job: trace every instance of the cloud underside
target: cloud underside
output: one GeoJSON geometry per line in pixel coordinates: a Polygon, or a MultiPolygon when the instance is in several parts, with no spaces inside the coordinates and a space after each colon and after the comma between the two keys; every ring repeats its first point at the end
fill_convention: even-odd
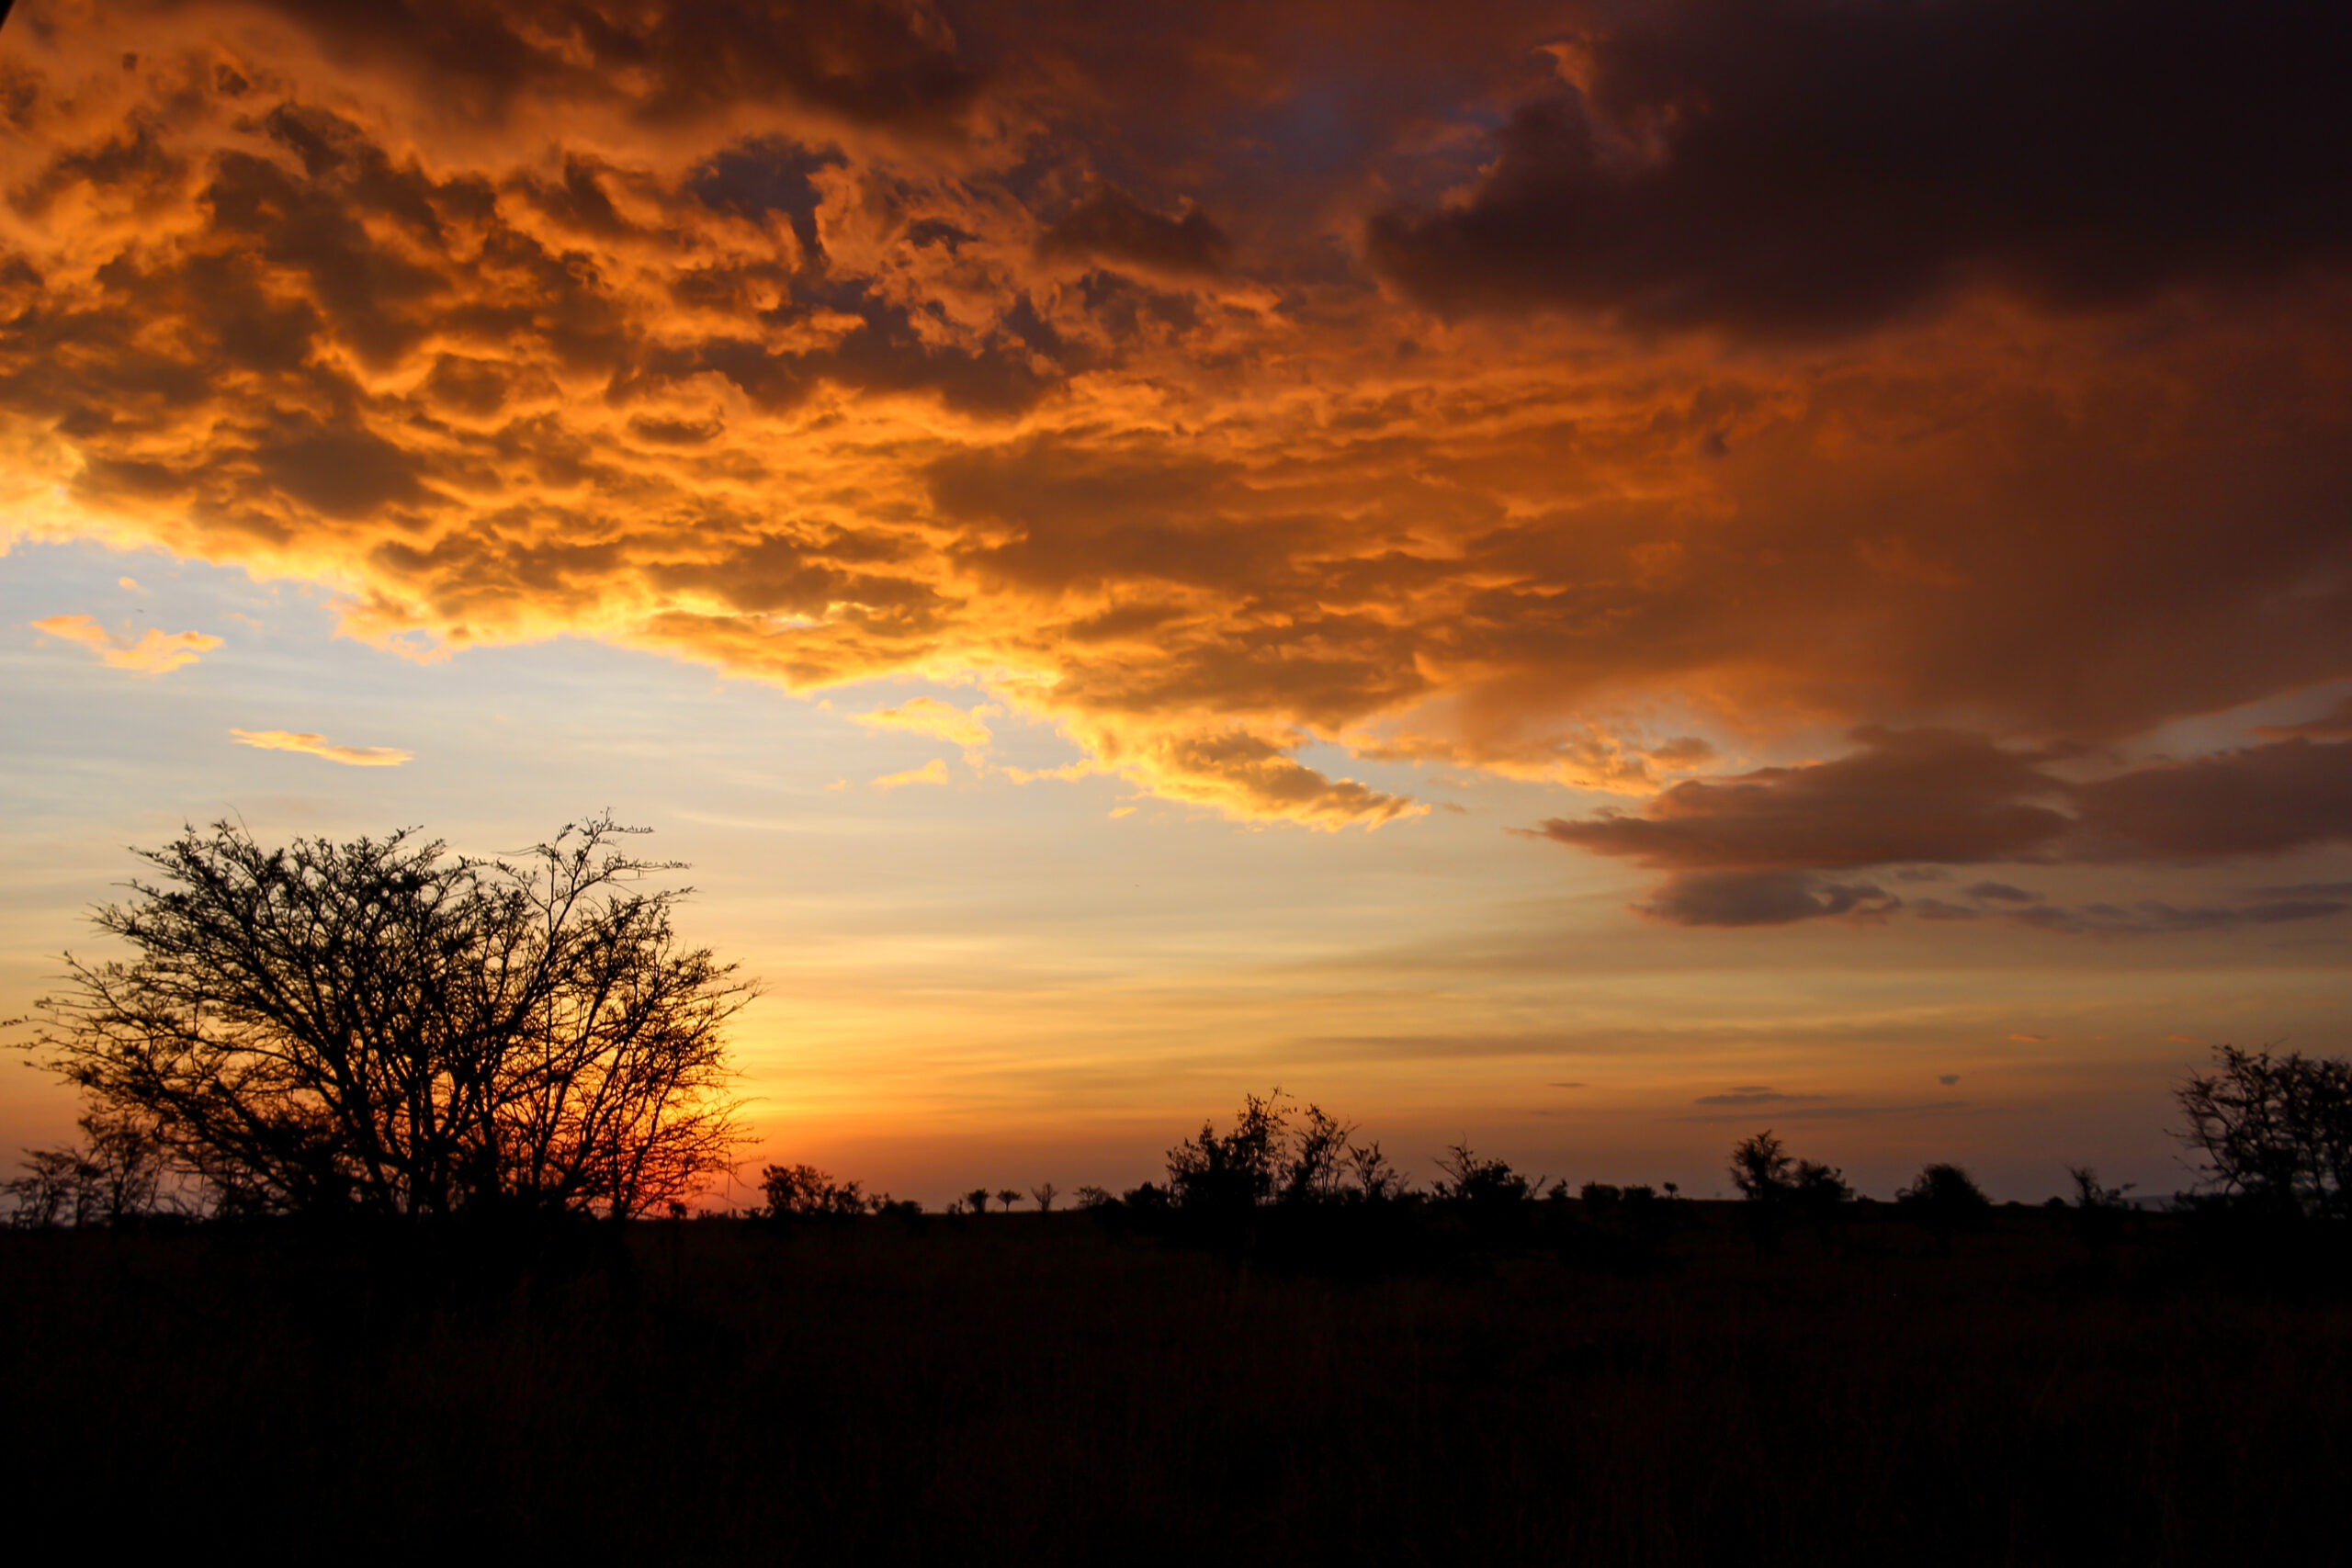
{"type": "MultiPolygon", "coordinates": [[[[1895,868],[1916,882],[1942,868],[2007,863],[2051,866],[2189,863],[2268,857],[2352,841],[2352,740],[2321,741],[2297,737],[2185,761],[2156,762],[2077,782],[2053,771],[2053,757],[2004,749],[1982,735],[1946,730],[1858,730],[1854,752],[1829,762],[1677,784],[1639,809],[1546,821],[1539,831],[1554,840],[1669,874],[1644,908],[1660,919],[1689,925],[1773,924],[1825,917],[1882,917],[1907,903],[1871,872],[1895,868]]],[[[2181,907],[2160,901],[2064,907],[2013,884],[1984,879],[1949,897],[1912,896],[1907,907],[1931,920],[1999,919],[2053,930],[2114,931],[2202,930],[2317,919],[2352,910],[2351,888],[2336,884],[2257,887],[2227,903],[2181,907]]]]}
{"type": "MultiPolygon", "coordinates": [[[[93,535],[343,585],[348,632],[417,654],[573,632],[807,689],[896,675],[979,685],[1000,707],[1057,723],[1093,770],[1239,819],[1377,827],[1423,807],[1306,755],[1476,769],[1650,799],[1625,817],[1561,818],[1553,838],[1662,872],[1653,912],[1695,924],[1870,917],[1905,898],[1885,868],[2291,852],[2246,845],[2243,797],[2171,784],[2061,784],[2041,758],[2352,676],[2352,290],[2346,288],[2344,22],[2312,6],[1752,4],[1363,9],[1328,23],[1213,6],[1165,24],[1047,5],[1011,25],[982,8],[525,4],[149,1],[12,24],[0,174],[0,443],[13,475],[66,498],[12,527],[93,535]],[[1896,767],[1909,732],[1973,736],[1947,820],[1807,807],[1844,773],[1699,777],[1822,724],[1871,727],[1854,766],[1896,767]]],[[[2316,897],[2103,912],[2040,897],[1909,896],[1914,914],[2130,926],[2255,919],[2316,897]]],[[[2329,766],[2344,710],[2312,708],[2211,778],[2329,766]]],[[[984,755],[989,734],[972,708],[865,716],[984,755]]]]}
{"type": "Polygon", "coordinates": [[[336,743],[319,733],[232,728],[229,734],[241,744],[259,749],[303,753],[347,766],[368,767],[399,766],[413,759],[413,752],[388,747],[357,747],[336,743]]]}

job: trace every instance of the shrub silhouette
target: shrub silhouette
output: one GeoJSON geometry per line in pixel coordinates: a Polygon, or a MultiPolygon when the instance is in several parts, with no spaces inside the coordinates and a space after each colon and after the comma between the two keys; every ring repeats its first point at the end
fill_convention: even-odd
{"type": "Polygon", "coordinates": [[[1350,1145],[1345,1156],[1349,1180],[1346,1195],[1360,1201],[1382,1205],[1407,1196],[1407,1186],[1402,1174],[1384,1154],[1376,1139],[1363,1145],[1350,1145]]]}
{"type": "Polygon", "coordinates": [[[1951,1163],[1935,1163],[1925,1167],[1912,1183],[1898,1191],[1897,1207],[1928,1231],[1941,1250],[1949,1250],[1952,1237],[1959,1233],[1981,1228],[1988,1221],[1993,1204],[1962,1168],[1951,1163]]]}
{"type": "Polygon", "coordinates": [[[676,868],[621,853],[617,840],[633,832],[603,817],[566,828],[516,864],[457,857],[403,829],[382,840],[304,840],[273,850],[225,821],[141,855],[156,879],[132,882],[130,901],[98,909],[94,924],[136,949],[133,961],[85,964],[67,956],[68,992],[40,1004],[46,1016],[29,1048],[85,1094],[96,1116],[150,1128],[170,1167],[198,1179],[215,1212],[354,1212],[410,1218],[469,1213],[633,1215],[690,1196],[727,1166],[738,1139],[723,1026],[753,993],[706,949],[683,949],[670,927],[676,893],[629,890],[645,874],[676,868]]]}
{"type": "Polygon", "coordinates": [[[1170,1148],[1167,1156],[1169,1187],[1178,1207],[1195,1212],[1228,1213],[1247,1210],[1273,1197],[1279,1179],[1285,1136],[1285,1122],[1277,1090],[1266,1097],[1247,1096],[1230,1131],[1219,1134],[1213,1120],[1204,1122],[1199,1134],[1170,1148]]]}
{"type": "Polygon", "coordinates": [[[1175,1145],[1168,1154],[1169,1190],[1177,1206],[1196,1213],[1239,1213],[1272,1201],[1293,1205],[1326,1202],[1340,1196],[1351,1173],[1361,1186],[1368,1176],[1379,1196],[1394,1192],[1397,1181],[1375,1145],[1362,1150],[1348,1143],[1353,1130],[1310,1103],[1295,1113],[1285,1108],[1279,1088],[1265,1096],[1247,1095],[1228,1132],[1218,1133],[1214,1120],[1204,1122],[1200,1134],[1175,1145]]]}
{"type": "MultiPolygon", "coordinates": [[[[772,1165],[763,1170],[762,1188],[766,1199],[765,1217],[776,1221],[817,1218],[847,1219],[865,1213],[869,1206],[859,1181],[842,1182],[813,1166],[803,1164],[787,1167],[772,1165]]],[[[877,1204],[888,1202],[887,1197],[873,1201],[877,1204]]]]}
{"type": "Polygon", "coordinates": [[[1843,1178],[1841,1169],[1810,1160],[1800,1160],[1790,1180],[1787,1201],[1792,1211],[1812,1224],[1824,1247],[1832,1247],[1837,1231],[1855,1196],[1853,1189],[1843,1178]]]}
{"type": "Polygon", "coordinates": [[[1481,1206],[1519,1203],[1530,1200],[1534,1184],[1502,1159],[1486,1159],[1476,1155],[1465,1142],[1451,1145],[1437,1160],[1443,1178],[1435,1185],[1435,1194],[1441,1201],[1481,1206]]]}
{"type": "MultiPolygon", "coordinates": [[[[2076,1234],[2087,1249],[2098,1252],[2117,1239],[2132,1212],[2127,1196],[2133,1184],[2109,1188],[2102,1184],[2095,1168],[2086,1167],[2068,1167],[2068,1175],[2076,1190],[2073,1212],[2076,1234]]],[[[2064,1200],[2052,1200],[2064,1208],[2064,1200]]]]}

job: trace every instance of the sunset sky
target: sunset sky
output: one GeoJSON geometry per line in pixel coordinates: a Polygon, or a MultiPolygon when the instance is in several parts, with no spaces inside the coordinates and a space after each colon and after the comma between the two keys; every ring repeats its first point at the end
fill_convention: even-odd
{"type": "MultiPolygon", "coordinates": [[[[1188,1128],[1273,1085],[1351,1118],[1419,1176],[1457,1138],[1548,1176],[1724,1189],[1728,1145],[1765,1126],[1883,1196],[1931,1157],[1965,1163],[1997,1197],[2043,1198],[2080,1162],[2161,1194],[2186,1186],[2169,1090],[2220,1042],[2352,1052],[2352,13],[2300,0],[1660,0],[1622,4],[793,4],[786,0],[18,0],[0,43],[0,1017],[25,1012],[149,846],[228,816],[266,840],[421,827],[465,852],[516,851],[605,807],[694,867],[683,926],[763,984],[737,1032],[757,1148],[935,1203],[973,1185],[1133,1185],[1188,1128]]],[[[51,1078],[0,1062],[0,1156],[68,1134],[75,1104],[51,1078]]]]}

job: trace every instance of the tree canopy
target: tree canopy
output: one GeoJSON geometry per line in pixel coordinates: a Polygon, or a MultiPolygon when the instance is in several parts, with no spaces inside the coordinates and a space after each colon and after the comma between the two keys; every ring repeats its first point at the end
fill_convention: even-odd
{"type": "Polygon", "coordinates": [[[130,943],[135,958],[91,964],[68,956],[65,992],[45,1000],[31,1050],[85,1095],[95,1113],[141,1125],[219,1210],[437,1216],[470,1212],[629,1215],[691,1194],[728,1165],[739,1137],[723,1026],[755,992],[707,949],[681,946],[670,920],[681,890],[638,891],[637,882],[677,866],[625,853],[626,829],[606,816],[567,827],[513,863],[458,856],[405,829],[380,840],[302,840],[271,849],[226,821],[141,854],[151,874],[93,917],[99,931],[130,943]]]}
{"type": "Polygon", "coordinates": [[[2184,1142],[2201,1157],[2209,1187],[2226,1198],[2281,1213],[2340,1217],[2352,1211],[2352,1061],[2217,1045],[2211,1070],[2188,1077],[2176,1094],[2188,1125],[2184,1142]]]}

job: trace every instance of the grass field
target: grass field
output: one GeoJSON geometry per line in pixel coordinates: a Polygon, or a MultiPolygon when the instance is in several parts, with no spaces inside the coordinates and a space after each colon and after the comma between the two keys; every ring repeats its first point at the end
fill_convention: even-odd
{"type": "Polygon", "coordinates": [[[1627,1257],[1532,1234],[1513,1246],[1442,1249],[1398,1271],[1307,1271],[1111,1229],[1078,1213],[819,1225],[786,1234],[730,1219],[637,1224],[560,1267],[421,1252],[413,1242],[269,1229],[0,1234],[1,1404],[18,1531],[52,1514],[91,1543],[152,1531],[181,1551],[209,1540],[265,1555],[614,1557],[801,1563],[2253,1562],[2301,1559],[2343,1532],[2339,1483],[2352,1457],[2352,1306],[2340,1285],[2244,1267],[2148,1220],[2140,1233],[2092,1254],[2059,1213],[2010,1209],[1945,1252],[1892,1218],[1854,1224],[1834,1247],[1806,1232],[1759,1256],[1733,1205],[1681,1204],[1674,1234],[1627,1257]]]}

